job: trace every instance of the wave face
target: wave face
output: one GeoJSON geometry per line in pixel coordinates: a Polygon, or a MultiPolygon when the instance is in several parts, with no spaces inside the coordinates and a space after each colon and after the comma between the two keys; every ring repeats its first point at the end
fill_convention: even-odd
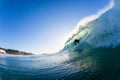
{"type": "Polygon", "coordinates": [[[76,33],[67,41],[63,50],[55,54],[49,55],[41,55],[21,56],[17,56],[7,55],[0,54],[0,80],[120,80],[120,24],[119,26],[120,20],[120,0],[114,0],[114,5],[103,13],[88,21],[84,24],[80,25],[76,33]],[[79,40],[80,42],[76,44],[73,43],[75,39],[79,40]]]}
{"type": "Polygon", "coordinates": [[[109,46],[114,47],[120,45],[120,24],[119,26],[120,20],[120,0],[115,0],[114,3],[113,7],[98,17],[91,21],[86,23],[85,25],[80,25],[79,28],[78,32],[71,37],[73,38],[71,38],[66,42],[66,46],[69,45],[71,45],[75,39],[78,39],[82,42],[80,43],[84,42],[88,44],[92,47],[96,48],[101,47],[111,47],[109,46]]]}

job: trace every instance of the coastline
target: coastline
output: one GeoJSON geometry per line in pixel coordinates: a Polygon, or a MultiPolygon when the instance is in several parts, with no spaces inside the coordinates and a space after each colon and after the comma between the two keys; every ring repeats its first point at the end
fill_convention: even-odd
{"type": "Polygon", "coordinates": [[[0,54],[5,54],[18,55],[33,55],[33,53],[21,51],[12,49],[8,49],[2,48],[0,46],[0,54]]]}

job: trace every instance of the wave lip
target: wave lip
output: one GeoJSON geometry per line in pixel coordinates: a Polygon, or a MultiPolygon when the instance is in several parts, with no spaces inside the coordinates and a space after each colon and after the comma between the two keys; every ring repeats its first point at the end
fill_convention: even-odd
{"type": "Polygon", "coordinates": [[[97,15],[94,15],[84,19],[80,22],[76,28],[72,33],[75,32],[72,36],[71,39],[70,37],[66,43],[66,46],[74,45],[72,45],[75,39],[79,39],[81,43],[80,44],[83,42],[84,42],[95,48],[100,47],[114,47],[118,45],[120,45],[120,24],[119,26],[120,20],[120,0],[111,0],[110,5],[106,7],[102,10],[99,11],[97,15]]]}

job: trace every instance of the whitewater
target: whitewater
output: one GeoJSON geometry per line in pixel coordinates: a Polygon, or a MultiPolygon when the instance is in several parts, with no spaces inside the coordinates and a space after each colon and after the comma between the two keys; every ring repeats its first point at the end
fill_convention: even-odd
{"type": "Polygon", "coordinates": [[[68,40],[67,40],[63,49],[57,53],[53,54],[30,55],[23,56],[21,55],[16,55],[0,54],[0,80],[120,80],[120,24],[119,26],[120,20],[120,0],[113,0],[109,3],[111,4],[105,8],[97,14],[89,17],[82,20],[75,29],[70,35],[68,40]],[[74,44],[75,39],[79,40],[79,44],[74,44]]]}

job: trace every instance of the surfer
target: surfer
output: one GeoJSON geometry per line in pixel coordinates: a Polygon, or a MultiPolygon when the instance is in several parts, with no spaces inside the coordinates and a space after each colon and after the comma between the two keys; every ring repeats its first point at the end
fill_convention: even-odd
{"type": "Polygon", "coordinates": [[[75,39],[74,42],[75,45],[79,44],[79,40],[77,39],[75,39]]]}

